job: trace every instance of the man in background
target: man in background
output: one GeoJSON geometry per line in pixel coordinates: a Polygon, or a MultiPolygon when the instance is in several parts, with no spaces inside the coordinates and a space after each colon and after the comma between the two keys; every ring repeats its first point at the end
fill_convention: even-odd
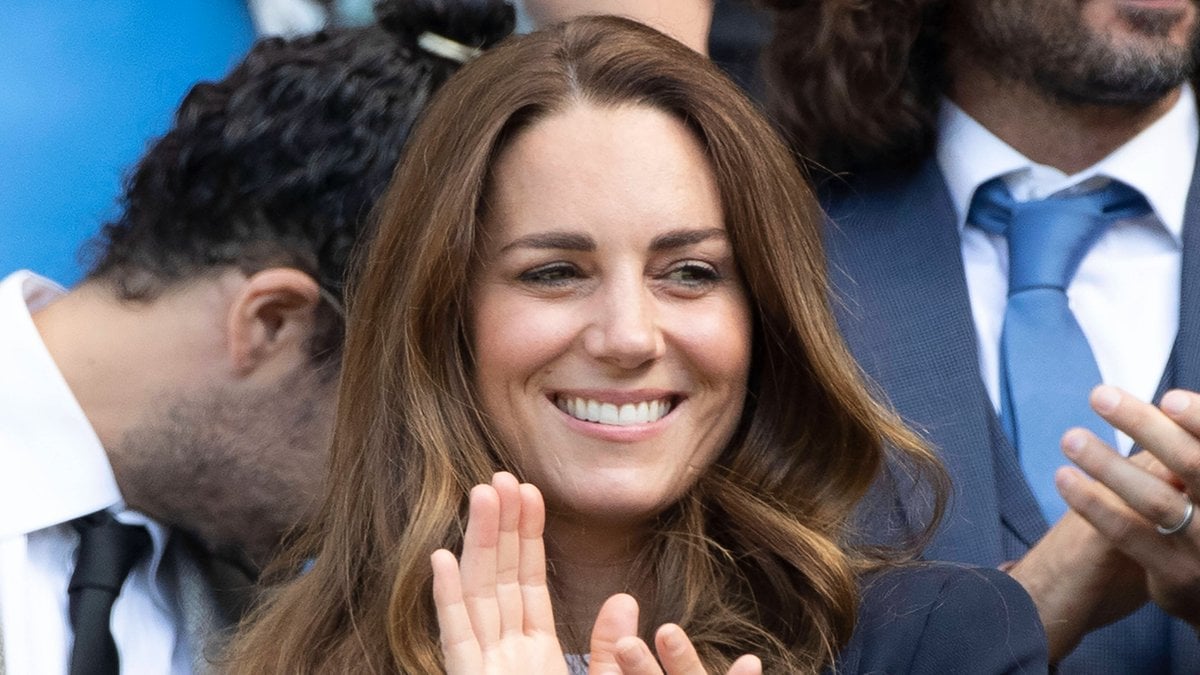
{"type": "MultiPolygon", "coordinates": [[[[762,2],[775,9],[776,31],[767,59],[775,115],[820,176],[831,220],[827,242],[842,327],[855,356],[904,417],[926,433],[948,466],[954,487],[946,517],[926,557],[1008,568],[1035,598],[1061,673],[1200,673],[1200,527],[1190,522],[1200,487],[1195,395],[1170,389],[1200,390],[1200,177],[1195,173],[1198,127],[1193,78],[1200,20],[1193,0],[1141,2],[1134,0],[917,0],[852,7],[850,3],[762,2]],[[1062,451],[1100,481],[1093,483],[1063,464],[1062,451]],[[1140,607],[1154,601],[1114,625],[1081,636],[1140,607]],[[1147,451],[1128,457],[1136,443],[1147,451]]],[[[920,494],[901,495],[895,520],[872,522],[905,532],[924,504],[920,494]]]]}
{"type": "Polygon", "coordinates": [[[320,489],[332,426],[343,329],[343,284],[353,247],[366,236],[368,214],[390,177],[410,127],[430,93],[460,65],[453,56],[490,44],[512,30],[512,9],[499,1],[464,10],[451,3],[391,3],[380,7],[380,26],[259,42],[224,80],[196,85],[180,106],[172,128],[149,149],[127,182],[120,218],[103,227],[86,280],[69,292],[27,271],[17,272],[0,282],[0,566],[0,672],[8,673],[186,673],[208,669],[209,638],[236,620],[257,570],[292,529],[312,515],[320,489]],[[417,47],[421,36],[433,33],[461,47],[432,53],[417,47]]]}

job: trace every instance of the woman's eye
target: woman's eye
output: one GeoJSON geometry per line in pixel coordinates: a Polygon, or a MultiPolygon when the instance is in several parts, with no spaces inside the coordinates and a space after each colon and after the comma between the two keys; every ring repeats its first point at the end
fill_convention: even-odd
{"type": "Polygon", "coordinates": [[[717,269],[709,264],[697,261],[688,261],[677,265],[669,270],[666,276],[668,280],[687,286],[705,286],[720,281],[721,276],[717,269]]]}
{"type": "Polygon", "coordinates": [[[579,277],[579,272],[573,265],[562,263],[555,263],[537,267],[524,272],[518,277],[520,281],[535,284],[552,286],[565,284],[579,277]]]}

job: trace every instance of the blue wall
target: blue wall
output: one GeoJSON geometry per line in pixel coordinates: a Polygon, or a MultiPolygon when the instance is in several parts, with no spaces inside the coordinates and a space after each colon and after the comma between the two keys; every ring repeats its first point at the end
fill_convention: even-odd
{"type": "Polygon", "coordinates": [[[26,267],[70,286],[83,274],[77,253],[80,246],[115,212],[122,179],[152,139],[167,130],[174,109],[195,80],[220,78],[250,46],[255,34],[242,0],[6,0],[0,10],[0,275],[26,267]]]}

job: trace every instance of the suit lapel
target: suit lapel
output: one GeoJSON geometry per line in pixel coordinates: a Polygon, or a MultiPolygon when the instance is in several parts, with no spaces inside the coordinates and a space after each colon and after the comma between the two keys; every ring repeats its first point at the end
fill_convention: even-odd
{"type": "Polygon", "coordinates": [[[176,589],[182,616],[181,630],[192,647],[193,672],[198,674],[216,672],[220,654],[238,619],[252,600],[253,583],[234,566],[215,558],[189,537],[179,532],[172,532],[167,552],[175,573],[176,589]]]}
{"type": "Polygon", "coordinates": [[[1194,170],[1185,211],[1182,239],[1181,285],[1179,327],[1171,358],[1161,389],[1168,387],[1179,387],[1200,391],[1200,167],[1194,170]]]}
{"type": "Polygon", "coordinates": [[[209,644],[224,626],[203,573],[197,563],[191,543],[177,533],[172,533],[167,553],[170,557],[175,574],[177,596],[181,612],[182,624],[180,628],[182,635],[192,647],[193,670],[197,673],[211,672],[209,644]]]}
{"type": "Polygon", "coordinates": [[[838,319],[850,347],[869,376],[881,386],[894,408],[937,448],[953,479],[951,501],[942,526],[927,555],[991,566],[1014,555],[1014,538],[1026,547],[1043,535],[1047,526],[1021,474],[1015,453],[1003,435],[979,375],[976,337],[961,258],[961,246],[955,213],[939,169],[932,159],[914,173],[861,183],[829,204],[831,224],[826,237],[838,319]]]}

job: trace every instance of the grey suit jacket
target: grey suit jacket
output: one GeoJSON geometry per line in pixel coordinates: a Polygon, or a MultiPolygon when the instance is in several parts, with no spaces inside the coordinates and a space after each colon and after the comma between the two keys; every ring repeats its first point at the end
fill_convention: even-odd
{"type": "Polygon", "coordinates": [[[219,671],[220,652],[254,598],[255,588],[252,580],[238,567],[207,552],[197,541],[179,532],[173,532],[165,556],[173,568],[183,624],[180,629],[193,647],[193,672],[199,674],[219,671]]]}
{"type": "MultiPolygon", "coordinates": [[[[887,400],[938,449],[954,483],[945,521],[925,553],[928,558],[992,566],[1021,557],[1048,529],[1022,473],[1014,450],[1003,433],[979,374],[975,332],[963,269],[957,221],[944,179],[933,158],[914,170],[862,177],[829,193],[824,201],[830,216],[825,238],[839,324],[854,355],[887,400]]],[[[1200,645],[1193,630],[1150,606],[1123,621],[1093,634],[1061,667],[1060,672],[1200,673],[1200,645]]],[[[1159,391],[1171,385],[1200,390],[1200,185],[1200,171],[1194,179],[1185,216],[1180,332],[1159,391]]],[[[902,488],[879,499],[890,500],[867,525],[881,539],[906,531],[928,501],[902,488]]]]}

